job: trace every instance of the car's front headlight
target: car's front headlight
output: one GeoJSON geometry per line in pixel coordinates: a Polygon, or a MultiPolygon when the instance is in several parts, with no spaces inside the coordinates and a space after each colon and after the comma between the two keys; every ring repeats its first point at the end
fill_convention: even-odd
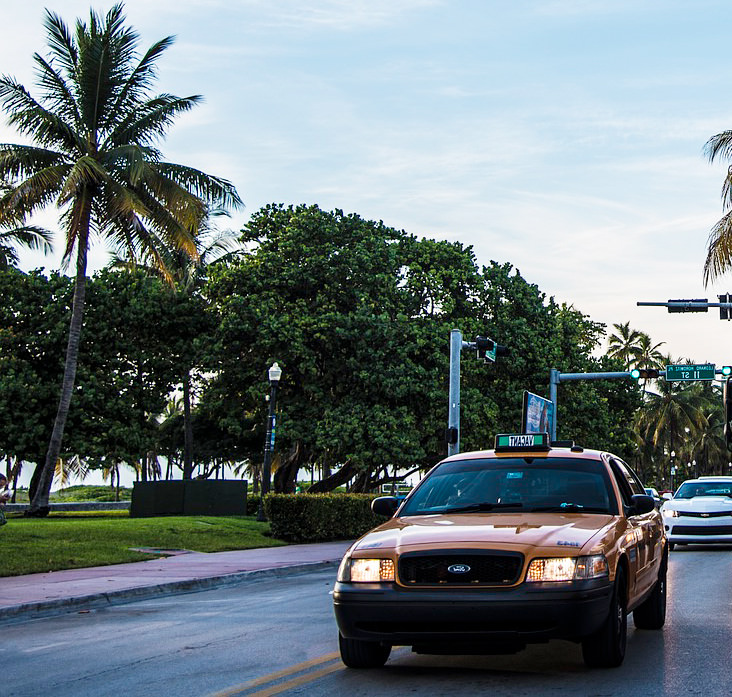
{"type": "Polygon", "coordinates": [[[526,582],[548,582],[582,580],[600,578],[609,576],[607,560],[604,555],[593,555],[589,556],[535,559],[529,565],[526,578],[526,582]]]}
{"type": "Polygon", "coordinates": [[[337,578],[339,582],[369,583],[388,582],[393,582],[395,579],[395,567],[394,562],[390,559],[381,558],[363,559],[355,559],[347,556],[343,559],[339,568],[337,578]]]}
{"type": "Polygon", "coordinates": [[[677,510],[671,509],[664,509],[663,508],[662,513],[664,517],[679,517],[679,513],[677,510]]]}

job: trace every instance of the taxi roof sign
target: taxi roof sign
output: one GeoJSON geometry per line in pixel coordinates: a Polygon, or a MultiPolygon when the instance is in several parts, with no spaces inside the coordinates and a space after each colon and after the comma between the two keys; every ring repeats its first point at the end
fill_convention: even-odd
{"type": "Polygon", "coordinates": [[[495,450],[503,452],[509,451],[528,450],[550,450],[549,433],[530,433],[528,434],[500,434],[495,437],[495,450]]]}

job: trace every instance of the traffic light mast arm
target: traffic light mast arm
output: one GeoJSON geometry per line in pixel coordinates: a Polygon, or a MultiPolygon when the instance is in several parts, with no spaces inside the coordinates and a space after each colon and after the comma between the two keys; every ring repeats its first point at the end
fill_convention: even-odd
{"type": "Polygon", "coordinates": [[[684,312],[706,312],[708,308],[713,307],[732,309],[732,302],[709,302],[705,299],[697,299],[693,300],[671,300],[663,302],[651,302],[637,301],[637,306],[656,306],[667,307],[671,313],[673,311],[684,312]]]}

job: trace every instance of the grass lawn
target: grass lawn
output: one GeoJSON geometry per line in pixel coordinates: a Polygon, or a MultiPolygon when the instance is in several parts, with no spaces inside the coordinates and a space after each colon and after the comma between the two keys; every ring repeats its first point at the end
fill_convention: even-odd
{"type": "Polygon", "coordinates": [[[130,518],[127,511],[99,513],[53,513],[45,518],[23,518],[21,514],[8,514],[8,523],[0,528],[0,577],[154,559],[154,554],[131,551],[131,548],[180,549],[202,552],[213,552],[277,546],[287,544],[268,536],[269,524],[256,521],[255,517],[239,517],[176,516],[149,518],[130,518]]]}

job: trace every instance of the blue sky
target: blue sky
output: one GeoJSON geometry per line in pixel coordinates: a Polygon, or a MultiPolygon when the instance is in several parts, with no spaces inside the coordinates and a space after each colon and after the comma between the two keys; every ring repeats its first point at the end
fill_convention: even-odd
{"type": "MultiPolygon", "coordinates": [[[[720,321],[716,309],[706,314],[667,314],[664,308],[636,308],[636,301],[707,297],[732,289],[729,275],[705,291],[701,280],[708,232],[722,213],[720,194],[726,163],[709,164],[702,152],[708,137],[732,127],[732,68],[728,32],[732,10],[729,2],[494,0],[207,0],[129,0],[125,5],[128,22],[139,31],[143,49],[168,34],[178,39],[160,62],[158,91],[205,96],[205,104],[177,121],[163,147],[166,157],[232,180],[246,205],[230,222],[238,230],[250,214],[269,202],[318,204],[325,209],[340,208],[420,236],[461,241],[473,246],[479,262],[510,262],[544,292],[607,324],[630,321],[676,358],[732,364],[732,324],[720,321]]],[[[8,6],[0,32],[0,72],[16,77],[34,92],[31,53],[46,53],[42,10],[47,6],[70,22],[88,15],[90,3],[75,0],[2,2],[8,6]]],[[[25,255],[23,267],[57,266],[57,260],[25,255]]],[[[18,137],[2,124],[0,142],[18,142],[18,137]]],[[[102,249],[92,256],[97,267],[105,263],[102,249]]],[[[93,3],[93,8],[106,12],[108,4],[93,3]]],[[[511,337],[493,337],[509,346],[511,337]]]]}

